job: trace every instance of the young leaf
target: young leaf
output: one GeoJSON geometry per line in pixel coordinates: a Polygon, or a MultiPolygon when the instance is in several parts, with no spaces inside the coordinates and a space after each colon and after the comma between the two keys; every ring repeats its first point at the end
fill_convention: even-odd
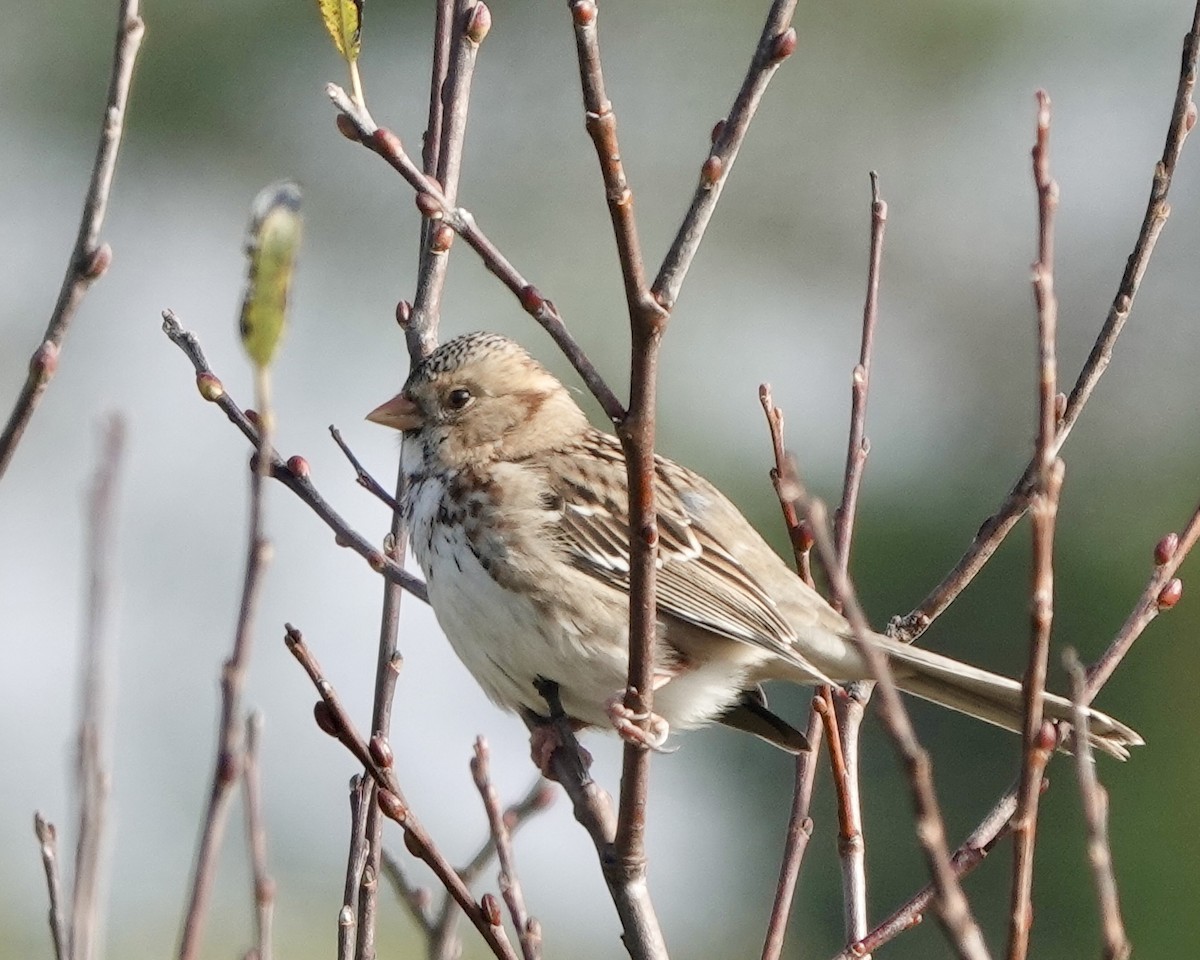
{"type": "Polygon", "coordinates": [[[338,51],[350,64],[357,60],[360,51],[363,9],[363,0],[318,0],[318,4],[323,21],[338,51]]]}
{"type": "Polygon", "coordinates": [[[300,188],[292,181],[284,181],[265,188],[255,197],[246,243],[246,250],[249,260],[247,281],[240,318],[240,331],[244,347],[254,363],[261,369],[269,365],[282,335],[295,259],[301,233],[300,188]]]}

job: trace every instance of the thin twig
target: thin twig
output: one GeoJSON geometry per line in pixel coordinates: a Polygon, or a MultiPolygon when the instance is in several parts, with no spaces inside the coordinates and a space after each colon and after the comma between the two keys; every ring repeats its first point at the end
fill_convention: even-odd
{"type": "MultiPolygon", "coordinates": [[[[427,864],[480,932],[491,951],[503,960],[517,960],[502,925],[494,923],[480,903],[475,900],[457,872],[436,846],[405,800],[390,763],[381,763],[377,756],[381,752],[390,752],[390,748],[377,746],[369,748],[343,706],[336,692],[298,630],[289,624],[286,628],[285,642],[289,650],[305,670],[321,698],[322,707],[317,716],[323,729],[348,748],[374,779],[378,787],[375,801],[384,814],[401,826],[409,851],[427,864]]],[[[373,745],[385,743],[373,737],[373,745]]]]}
{"type": "Polygon", "coordinates": [[[798,515],[792,498],[784,487],[783,479],[787,466],[787,455],[783,439],[784,416],[782,410],[773,403],[770,385],[765,383],[759,386],[759,399],[765,413],[771,438],[775,464],[770,470],[769,474],[780,505],[791,545],[797,573],[809,587],[815,587],[811,570],[811,550],[813,543],[812,533],[798,515]]]}
{"type": "Polygon", "coordinates": [[[241,774],[241,766],[244,761],[241,696],[252,647],[254,619],[270,548],[264,533],[264,480],[271,471],[272,452],[270,429],[272,415],[268,409],[259,412],[256,453],[251,469],[247,552],[242,592],[232,652],[223,665],[221,677],[222,698],[213,774],[194,866],[192,881],[179,948],[179,960],[194,960],[199,955],[202,934],[233,790],[241,774]]]}
{"type": "MultiPolygon", "coordinates": [[[[436,0],[433,49],[431,61],[431,72],[427,126],[422,139],[422,158],[423,172],[430,177],[436,175],[442,135],[443,88],[446,80],[448,65],[452,19],[455,0],[436,0]]],[[[422,256],[427,244],[430,221],[422,218],[419,247],[422,256]]]]}
{"type": "Polygon", "coordinates": [[[811,749],[796,756],[793,796],[784,843],[779,876],[764,940],[762,960],[778,960],[781,954],[800,869],[814,827],[810,811],[822,726],[819,714],[812,709],[806,734],[811,749]]]}
{"type": "Polygon", "coordinates": [[[495,850],[500,866],[499,885],[517,933],[524,960],[538,960],[541,955],[540,939],[530,936],[537,927],[536,922],[531,923],[516,870],[511,833],[500,804],[498,795],[490,778],[488,745],[484,737],[477,737],[471,764],[472,776],[484,805],[495,850]]]}
{"type": "Polygon", "coordinates": [[[396,499],[382,487],[360,462],[342,436],[339,430],[334,425],[330,425],[328,429],[334,441],[355,470],[357,483],[386,505],[394,512],[398,512],[400,508],[396,499]]]}
{"type": "MultiPolygon", "coordinates": [[[[1185,36],[1181,69],[1162,157],[1155,166],[1146,212],[1116,294],[1090,354],[1076,380],[1058,424],[1053,450],[1057,456],[1110,360],[1115,342],[1127,319],[1156,242],[1170,210],[1166,200],[1182,145],[1197,120],[1197,109],[1192,97],[1197,75],[1197,59],[1200,52],[1200,2],[1194,10],[1191,31],[1185,36]]],[[[981,569],[1026,510],[1030,503],[1037,463],[1032,459],[997,511],[982,524],[966,552],[947,575],[910,613],[892,619],[888,632],[902,641],[915,639],[943,612],[981,569]]]]}
{"type": "Polygon", "coordinates": [[[1126,934],[1121,914],[1118,890],[1108,836],[1108,795],[1098,780],[1092,748],[1088,735],[1088,714],[1085,701],[1085,672],[1074,650],[1069,649],[1064,652],[1064,664],[1070,676],[1072,701],[1074,705],[1073,720],[1076,769],[1087,832],[1087,851],[1096,886],[1104,945],[1104,960],[1126,960],[1131,952],[1131,945],[1126,934]]]}
{"type": "MultiPolygon", "coordinates": [[[[334,533],[338,544],[352,549],[366,560],[375,571],[424,602],[428,602],[425,584],[371,544],[351,527],[320,495],[309,478],[307,461],[300,457],[292,457],[286,463],[274,449],[269,448],[258,458],[267,464],[270,476],[283,484],[312,509],[334,533]]],[[[225,390],[224,385],[209,366],[197,339],[191,332],[183,330],[174,314],[168,310],[163,312],[163,331],[183,352],[195,368],[198,388],[205,399],[216,404],[252,444],[258,444],[258,429],[225,390]]]]}
{"type": "Polygon", "coordinates": [[[80,664],[80,713],[74,785],[79,799],[69,946],[72,960],[90,960],[101,955],[102,895],[102,868],[108,821],[108,805],[111,786],[111,761],[108,755],[112,733],[109,701],[112,652],[110,648],[110,606],[113,585],[112,554],[115,541],[115,514],[117,487],[125,440],[125,422],[118,416],[111,417],[104,428],[101,453],[88,499],[88,539],[86,555],[87,592],[84,634],[80,664]]]}
{"type": "Polygon", "coordinates": [[[1179,567],[1200,538],[1200,505],[1198,505],[1180,535],[1170,534],[1161,539],[1155,550],[1155,567],[1143,591],[1130,614],[1104,653],[1088,670],[1086,695],[1088,704],[1092,702],[1142,632],[1163,610],[1172,608],[1179,599],[1182,585],[1175,575],[1179,567]]]}
{"type": "Polygon", "coordinates": [[[70,960],[61,879],[60,875],[57,831],[53,823],[46,820],[40,812],[35,812],[34,819],[35,833],[39,844],[47,886],[49,904],[48,919],[51,934],[55,960],[70,960]]]}
{"type": "Polygon", "coordinates": [[[1050,100],[1045,91],[1037,91],[1037,134],[1031,157],[1038,200],[1038,256],[1033,268],[1033,288],[1037,311],[1038,349],[1038,427],[1035,460],[1039,464],[1031,506],[1033,541],[1029,655],[1023,686],[1022,760],[1013,830],[1014,840],[1008,948],[1008,960],[1024,960],[1028,954],[1029,936],[1033,920],[1032,883],[1039,801],[1044,770],[1055,745],[1053,729],[1043,729],[1043,709],[1054,601],[1053,554],[1056,517],[1063,476],[1063,463],[1054,454],[1057,394],[1056,329],[1057,325],[1057,301],[1054,289],[1054,215],[1058,202],[1058,188],[1049,171],[1050,100]]]}
{"type": "Polygon", "coordinates": [[[759,103],[776,69],[794,51],[797,42],[795,30],[790,25],[797,0],[775,0],[770,9],[746,75],[728,115],[720,123],[710,151],[702,166],[698,185],[690,205],[673,242],[660,267],[652,288],[654,299],[669,311],[675,304],[685,277],[695,256],[759,103]]]}
{"type": "MultiPolygon", "coordinates": [[[[428,955],[432,958],[457,956],[452,947],[457,944],[456,929],[461,912],[452,898],[445,895],[435,920],[429,920],[426,935],[430,943],[428,955]]],[[[549,807],[557,793],[552,784],[539,776],[522,798],[504,810],[502,817],[510,835],[514,835],[533,815],[549,807]]],[[[469,886],[474,884],[496,855],[495,843],[489,830],[488,838],[481,844],[476,853],[458,872],[464,883],[469,886]]],[[[424,894],[427,906],[428,890],[414,889],[416,895],[424,894]]],[[[408,892],[402,892],[402,896],[409,896],[408,892]]]]}
{"type": "MultiPolygon", "coordinates": [[[[1162,538],[1155,549],[1155,569],[1127,619],[1106,651],[1088,670],[1083,696],[1085,705],[1093,702],[1121,660],[1149,624],[1161,612],[1173,607],[1181,595],[1181,582],[1174,576],[1181,564],[1200,539],[1200,505],[1197,505],[1181,535],[1172,533],[1162,538]]],[[[964,844],[957,849],[951,859],[959,876],[964,876],[974,870],[1001,839],[1010,832],[1017,803],[1017,785],[1013,784],[1000,798],[964,844]]],[[[855,960],[885,944],[917,923],[933,898],[933,887],[927,887],[916,894],[859,942],[841,953],[835,960],[855,960]]]]}
{"type": "MultiPolygon", "coordinates": [[[[1015,787],[1004,796],[950,858],[952,869],[960,879],[978,867],[997,844],[1008,835],[1011,829],[1011,819],[1016,808],[1015,787]]],[[[924,887],[861,940],[844,948],[833,960],[859,960],[889,942],[901,933],[921,923],[925,912],[934,901],[937,894],[935,885],[931,883],[924,887]]]]}
{"type": "Polygon", "coordinates": [[[834,525],[836,551],[844,570],[848,571],[849,558],[858,498],[869,450],[865,427],[874,338],[878,317],[878,298],[883,240],[887,217],[887,204],[881,199],[877,174],[872,170],[870,177],[872,198],[871,207],[871,224],[866,298],[864,303],[859,360],[852,373],[851,414],[841,503],[835,514],[834,525]]]}
{"type": "Polygon", "coordinates": [[[569,332],[555,306],[521,275],[478,227],[469,211],[449,203],[437,182],[420,171],[406,154],[399,138],[389,130],[379,127],[356,106],[344,90],[333,83],[326,87],[330,99],[355,129],[362,143],[386,161],[417,191],[417,204],[423,214],[448,225],[476,251],[484,265],[518,298],[522,306],[548,333],[575,369],[612,422],[619,423],[624,416],[624,408],[569,332]]]}
{"type": "MultiPolygon", "coordinates": [[[[863,830],[860,781],[860,736],[866,708],[874,687],[870,680],[849,684],[846,696],[839,697],[833,706],[840,759],[831,756],[835,781],[841,785],[838,791],[841,831],[839,854],[842,864],[844,928],[848,944],[865,937],[868,928],[865,836],[863,830]]],[[[887,205],[881,199],[877,174],[871,173],[871,220],[866,293],[862,317],[859,359],[852,372],[851,409],[841,503],[835,512],[834,537],[836,555],[841,573],[849,578],[850,554],[859,496],[870,446],[866,434],[866,417],[874,339],[878,318],[878,292],[887,205]]]]}
{"type": "MultiPolygon", "coordinates": [[[[814,699],[809,716],[806,737],[810,749],[797,755],[792,800],[779,875],[764,941],[762,960],[777,960],[781,954],[800,869],[813,829],[810,807],[824,725],[814,699]]],[[[808,526],[797,514],[791,491],[784,481],[791,467],[783,439],[784,417],[782,410],[774,405],[769,384],[760,384],[759,397],[766,417],[772,445],[774,463],[769,473],[782,513],[792,547],[797,574],[811,587],[815,587],[812,577],[810,556],[813,538],[808,526]]]]}
{"type": "MultiPolygon", "coordinates": [[[[385,847],[381,859],[381,872],[392,884],[400,900],[405,906],[427,940],[432,941],[436,933],[434,923],[429,913],[431,894],[428,888],[416,885],[409,880],[397,858],[385,847]]],[[[453,903],[447,894],[446,902],[453,903]]],[[[368,777],[365,782],[374,783],[368,777]]]]}
{"type": "Polygon", "coordinates": [[[139,12],[139,0],[121,0],[110,78],[97,150],[77,235],[57,301],[40,344],[32,355],[26,380],[0,437],[0,479],[4,475],[16,448],[57,366],[62,346],[77,309],[90,285],[105,273],[112,259],[112,249],[98,240],[104,220],[124,127],[125,115],[135,62],[144,32],[144,25],[139,12]]]}
{"type": "MultiPolygon", "coordinates": [[[[447,205],[453,206],[456,200],[464,146],[472,77],[478,50],[490,27],[491,14],[485,3],[468,0],[454,0],[453,6],[439,4],[437,28],[435,34],[434,71],[444,70],[435,108],[432,92],[427,137],[437,136],[437,148],[425,152],[423,173],[440,186],[447,205]],[[443,38],[447,45],[448,64],[438,66],[443,38]]],[[[410,358],[415,363],[427,356],[437,346],[441,298],[447,272],[453,232],[436,218],[423,212],[419,271],[411,312],[403,324],[410,358]]]]}
{"type": "Polygon", "coordinates": [[[254,891],[256,939],[255,960],[273,960],[273,911],[275,899],[275,883],[269,872],[266,826],[263,810],[260,750],[263,716],[260,711],[254,710],[247,719],[243,774],[247,837],[250,854],[254,891]]]}
{"type": "Polygon", "coordinates": [[[343,894],[343,903],[338,915],[337,950],[337,960],[350,960],[354,955],[357,939],[357,906],[359,886],[367,856],[367,849],[365,835],[367,812],[374,803],[375,780],[367,775],[357,775],[350,780],[349,799],[351,816],[350,837],[343,894]]]}
{"type": "Polygon", "coordinates": [[[879,650],[862,640],[869,634],[869,626],[858,602],[849,579],[842,573],[835,554],[824,505],[818,500],[810,499],[797,479],[798,499],[813,531],[819,553],[837,598],[842,602],[859,650],[879,688],[879,713],[904,765],[912,793],[917,837],[923,849],[937,894],[933,904],[954,950],[962,960],[981,960],[989,956],[981,931],[974,919],[951,862],[942,818],[933,785],[931,759],[918,741],[886,660],[879,650]]]}

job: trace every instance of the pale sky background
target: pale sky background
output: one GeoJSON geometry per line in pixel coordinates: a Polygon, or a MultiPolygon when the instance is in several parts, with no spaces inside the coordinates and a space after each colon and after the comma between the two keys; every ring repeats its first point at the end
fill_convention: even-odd
{"type": "MultiPolygon", "coordinates": [[[[413,291],[418,218],[408,187],[375,156],[338,136],[322,86],[346,77],[309,3],[159,2],[144,10],[148,28],[107,227],[114,266],[85,299],[48,392],[0,489],[0,888],[0,956],[48,956],[44,891],[30,819],[39,808],[70,832],[69,770],[82,598],[83,501],[103,415],[120,410],[130,427],[119,514],[111,955],[163,955],[173,949],[212,758],[219,665],[229,650],[243,565],[247,444],[194,390],[189,364],[158,330],[166,306],[196,333],[232,394],[248,406],[251,380],[235,336],[248,203],[262,184],[290,175],[304,185],[306,233],[290,331],[275,371],[280,451],[307,456],[320,489],[362,532],[378,540],[388,523],[326,436],[332,422],[385,483],[393,477],[397,440],[361,417],[398,388],[407,365],[392,309],[413,291]]],[[[1139,224],[1168,120],[1190,6],[1180,0],[1033,3],[928,1],[866,7],[799,4],[797,52],[774,79],[683,293],[664,348],[660,449],[710,475],[781,545],[757,385],[767,380],[788,417],[788,436],[821,494],[836,496],[864,287],[871,169],[878,169],[889,208],[858,569],[873,617],[907,611],[954,561],[1028,459],[1034,422],[1034,311],[1029,286],[1037,217],[1029,163],[1037,87],[1053,97],[1052,165],[1063,197],[1057,222],[1062,380],[1072,381],[1106,313],[1139,224]]],[[[1068,446],[1062,534],[1073,542],[1055,640],[1095,657],[1143,587],[1156,537],[1184,521],[1197,501],[1200,338],[1195,337],[1200,246],[1200,145],[1188,144],[1171,196],[1173,211],[1113,364],[1068,446]]],[[[513,262],[554,301],[598,365],[622,385],[627,347],[620,280],[593,150],[585,133],[566,4],[499,2],[478,65],[460,199],[513,262]]],[[[280,955],[331,956],[343,871],[351,758],[311,723],[312,687],[282,646],[282,622],[297,623],[365,727],[369,713],[381,586],[281,485],[271,486],[267,520],[275,545],[245,699],[266,712],[265,776],[280,955]]],[[[6,19],[0,47],[0,404],[7,412],[52,306],[76,229],[107,77],[115,5],[59,0],[6,19]]],[[[650,876],[670,943],[679,957],[758,955],[792,776],[788,760],[759,743],[701,731],[654,764],[650,876]]],[[[687,204],[712,126],[732,101],[760,29],[766,2],[607,3],[600,22],[606,74],[649,262],[656,266],[687,204]]],[[[1192,688],[1196,619],[1186,592],[1181,609],[1154,627],[1102,705],[1142,731],[1150,744],[1128,764],[1101,767],[1113,797],[1118,867],[1134,877],[1124,899],[1136,945],[1199,943],[1197,841],[1184,819],[1200,785],[1188,734],[1200,720],[1192,688]],[[1160,864],[1184,864],[1166,882],[1160,864]]],[[[454,860],[473,850],[485,828],[467,765],[476,733],[490,738],[499,790],[514,799],[531,779],[524,726],[491,707],[454,659],[426,608],[406,600],[394,747],[410,802],[454,860]]],[[[548,956],[617,957],[617,926],[589,844],[563,800],[522,834],[517,852],[531,910],[544,923],[548,956]]],[[[370,110],[417,154],[427,95],[430,12],[424,3],[369,8],[362,68],[370,110]]],[[[1026,637],[1026,537],[1018,536],[927,642],[1017,673],[1026,637]]],[[[970,828],[1015,772],[1015,740],[921,709],[955,837],[970,828]]],[[[1035,934],[1055,958],[1093,955],[1092,910],[1069,768],[1057,764],[1047,864],[1072,880],[1045,884],[1035,934]]],[[[868,844],[878,844],[873,920],[924,880],[912,846],[908,799],[883,736],[868,730],[868,844]]],[[[455,245],[442,331],[488,328],[514,335],[567,377],[551,343],[462,244],[455,245]]],[[[826,780],[789,956],[818,956],[837,949],[840,908],[826,780]]],[[[227,956],[248,946],[250,910],[238,813],[234,816],[205,954],[227,956]]],[[[591,737],[598,780],[615,791],[620,752],[615,739],[591,737]]],[[[888,955],[942,955],[934,923],[888,955]]],[[[410,941],[400,909],[387,905],[383,941],[391,951],[410,941]]],[[[1007,851],[974,888],[1006,896],[1007,851]]],[[[989,937],[1001,944],[1000,906],[983,906],[989,937]]],[[[800,718],[805,696],[782,700],[800,718]]]]}

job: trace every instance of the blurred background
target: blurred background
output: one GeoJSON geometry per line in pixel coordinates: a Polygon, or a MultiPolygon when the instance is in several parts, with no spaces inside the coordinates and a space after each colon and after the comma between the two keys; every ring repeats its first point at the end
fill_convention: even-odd
{"type": "MultiPolygon", "coordinates": [[[[119,508],[110,955],[165,955],[174,949],[212,757],[220,664],[229,651],[243,564],[248,445],[195,391],[190,365],[160,332],[160,310],[173,307],[239,402],[250,404],[250,375],[235,334],[248,203],[262,184],[289,175],[305,187],[306,234],[289,335],[274,372],[281,452],[307,456],[320,489],[372,539],[386,531],[385,510],[360,489],[325,431],[332,422],[386,484],[393,478],[397,439],[361,417],[398,388],[407,366],[393,306],[413,293],[418,219],[409,188],[375,156],[337,135],[323,85],[346,77],[310,3],[159,0],[144,11],[147,29],[106,229],[114,266],[86,297],[50,388],[0,489],[0,765],[0,957],[48,956],[43,879],[30,819],[39,808],[71,835],[70,769],[82,600],[83,499],[105,414],[121,411],[131,432],[119,508]]],[[[837,500],[865,280],[871,168],[890,207],[868,430],[872,446],[852,564],[875,624],[913,607],[957,558],[1028,460],[1034,428],[1034,311],[1029,283],[1037,217],[1029,163],[1036,87],[1053,97],[1052,166],[1061,188],[1057,254],[1062,382],[1072,382],[1105,315],[1141,220],[1153,165],[1160,155],[1192,6],[1184,0],[1029,2],[917,0],[898,4],[800,4],[797,51],[773,81],[678,305],[664,351],[659,447],[722,485],[781,550],[787,547],[767,473],[771,454],[756,389],[768,381],[787,416],[787,436],[816,492],[837,500]]],[[[1065,687],[1058,655],[1067,644],[1094,660],[1124,619],[1151,571],[1153,543],[1191,515],[1200,474],[1197,273],[1200,251],[1200,146],[1190,145],[1171,192],[1173,211],[1112,365],[1069,443],[1059,531],[1052,688],[1065,687]]],[[[246,699],[267,713],[264,772],[280,956],[332,956],[345,860],[350,756],[311,723],[312,687],[281,644],[284,619],[299,625],[363,725],[369,716],[381,584],[295,497],[270,486],[267,521],[275,544],[246,699]]],[[[594,155],[583,127],[569,16],[564,3],[499,1],[477,66],[461,198],[513,262],[554,301],[599,366],[623,389],[628,349],[622,290],[594,155]]],[[[115,3],[25,4],[0,37],[0,406],[7,412],[51,310],[78,221],[108,76],[115,3]]],[[[676,957],[757,956],[775,881],[793,773],[788,757],[736,734],[708,730],[679,738],[679,752],[655,760],[649,838],[652,887],[676,957]]],[[[1186,591],[1181,607],[1151,627],[1098,702],[1146,736],[1130,763],[1100,762],[1111,797],[1113,849],[1129,932],[1139,955],[1185,954],[1200,947],[1197,730],[1198,608],[1186,591]]],[[[761,27],[766,1],[611,2],[599,21],[608,83],[650,265],[657,265],[689,200],[713,123],[729,108],[761,27]]],[[[486,703],[419,604],[406,599],[394,745],[408,799],[455,861],[482,840],[485,822],[467,768],[474,736],[487,735],[501,795],[515,799],[532,778],[523,726],[486,703]]],[[[619,957],[618,926],[589,844],[563,799],[520,834],[516,851],[531,911],[544,923],[547,957],[619,957]]],[[[1073,771],[1052,764],[1036,866],[1036,956],[1093,957],[1100,941],[1073,771]]],[[[1027,644],[1028,538],[1024,524],[922,643],[1016,675],[1027,644]]],[[[408,2],[368,7],[362,67],[369,108],[418,152],[427,99],[431,4],[408,2]]],[[[931,751],[951,838],[964,837],[1017,772],[1016,738],[913,702],[919,732],[931,751]]],[[[879,919],[925,881],[903,778],[877,721],[867,721],[864,772],[872,919],[879,919]]],[[[825,957],[842,942],[832,793],[823,769],[787,956],[825,957]]],[[[514,335],[569,379],[549,340],[460,243],[445,296],[444,336],[484,327],[514,335]]],[[[238,813],[232,817],[205,954],[240,954],[250,943],[251,901],[238,813]]],[[[1010,855],[1006,844],[966,884],[991,943],[1004,943],[1010,855]]],[[[421,955],[407,916],[385,895],[380,954],[421,955]]],[[[931,921],[885,949],[892,958],[948,954],[931,921]]],[[[613,738],[590,736],[599,781],[615,790],[620,750],[613,738]]],[[[800,721],[809,693],[778,690],[773,703],[800,721]]]]}

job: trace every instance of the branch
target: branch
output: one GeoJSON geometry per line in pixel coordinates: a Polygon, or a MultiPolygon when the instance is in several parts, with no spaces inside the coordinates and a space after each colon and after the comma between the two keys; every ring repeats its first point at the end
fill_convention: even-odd
{"type": "MultiPolygon", "coordinates": [[[[1200,506],[1196,507],[1181,535],[1171,533],[1161,539],[1155,549],[1155,569],[1131,613],[1104,654],[1089,668],[1083,694],[1084,704],[1091,704],[1121,660],[1149,624],[1159,613],[1173,608],[1182,595],[1182,583],[1174,574],[1200,538],[1200,506]]],[[[1010,832],[1017,802],[1017,785],[1013,785],[998,800],[989,813],[951,859],[958,877],[965,876],[976,868],[999,841],[1010,832]]],[[[927,887],[916,894],[859,942],[846,949],[834,960],[858,960],[918,923],[933,897],[933,887],[927,887]]]]}
{"type": "Polygon", "coordinates": [[[351,780],[349,794],[351,817],[350,839],[344,885],[343,903],[338,915],[337,960],[350,960],[354,955],[358,938],[357,911],[359,889],[367,859],[366,824],[368,810],[374,805],[375,782],[369,775],[356,775],[351,780]]]}
{"type": "Polygon", "coordinates": [[[541,956],[541,943],[540,924],[528,915],[516,870],[510,830],[496,792],[490,778],[488,745],[484,737],[477,737],[471,767],[472,776],[483,802],[495,851],[500,865],[499,881],[501,893],[508,907],[521,947],[524,960],[538,960],[541,956]]]}
{"type": "Polygon", "coordinates": [[[810,556],[813,543],[812,532],[799,517],[792,497],[785,487],[785,476],[789,468],[787,455],[783,440],[784,415],[781,409],[774,405],[770,385],[764,383],[759,386],[759,399],[765,413],[772,442],[774,465],[769,472],[770,478],[782,511],[792,550],[797,573],[809,587],[816,588],[812,577],[810,556]]]}
{"type": "Polygon", "coordinates": [[[380,810],[402,828],[408,850],[428,865],[478,930],[493,953],[502,960],[517,960],[503,927],[485,901],[477,903],[460,876],[436,846],[423,826],[408,806],[392,768],[391,750],[384,738],[373,735],[370,748],[358,732],[333,687],[304,641],[300,631],[288,624],[285,641],[289,650],[305,670],[322,699],[315,713],[318,724],[324,731],[339,740],[365,768],[377,785],[376,802],[380,810]]]}
{"type": "Polygon", "coordinates": [[[1030,644],[1023,689],[1022,760],[1013,830],[1014,842],[1008,948],[1008,960],[1025,960],[1028,954],[1029,935],[1033,920],[1032,881],[1039,800],[1044,771],[1057,740],[1052,727],[1043,726],[1043,709],[1054,601],[1053,558],[1055,526],[1064,468],[1054,452],[1057,398],[1056,334],[1057,302],[1054,290],[1053,238],[1054,214],[1058,204],[1058,187],[1049,172],[1050,99],[1044,91],[1038,91],[1037,134],[1032,153],[1034,178],[1038,197],[1038,256],[1033,268],[1033,288],[1037,309],[1038,351],[1038,434],[1034,458],[1038,465],[1032,502],[1033,545],[1030,644]]]}
{"type": "Polygon", "coordinates": [[[843,604],[859,650],[878,686],[880,696],[879,713],[903,763],[909,782],[917,825],[916,834],[925,854],[936,892],[934,907],[956,953],[964,960],[981,960],[989,956],[979,928],[973,917],[951,862],[944,826],[933,785],[931,759],[917,739],[886,660],[879,650],[863,641],[870,628],[859,605],[848,577],[842,573],[835,554],[823,503],[809,497],[801,486],[798,497],[813,531],[821,558],[832,583],[834,593],[843,604]]]}
{"type": "MultiPolygon", "coordinates": [[[[1060,420],[1052,450],[1057,456],[1111,359],[1112,349],[1130,312],[1158,236],[1170,211],[1166,200],[1175,167],[1185,139],[1196,122],[1197,110],[1192,98],[1197,72],[1197,59],[1200,52],[1200,2],[1193,13],[1192,28],[1184,39],[1182,65],[1162,158],[1155,166],[1146,212],[1131,255],[1104,324],[1070,394],[1060,420]]],[[[888,633],[908,642],[920,635],[953,601],[980,570],[1028,508],[1038,464],[1032,460],[996,512],[983,523],[967,551],[945,577],[912,612],[892,619],[888,633]]]]}
{"type": "Polygon", "coordinates": [[[699,182],[690,206],[652,286],[652,295],[668,312],[673,308],[686,275],[694,258],[754,115],[769,82],[780,63],[793,53],[797,42],[795,30],[790,25],[797,0],[774,0],[744,80],[727,117],[718,123],[712,147],[702,166],[699,182]]]}
{"type": "Polygon", "coordinates": [[[102,866],[111,786],[111,760],[107,757],[112,725],[109,706],[111,661],[109,611],[112,589],[112,555],[115,538],[115,511],[118,476],[124,449],[125,425],[121,418],[113,415],[106,424],[102,440],[103,445],[88,501],[88,537],[86,567],[88,583],[83,648],[80,663],[80,712],[75,775],[79,803],[69,941],[72,960],[89,960],[100,955],[102,866]]]}
{"type": "MultiPolygon", "coordinates": [[[[334,533],[338,544],[352,549],[367,561],[375,571],[424,602],[428,602],[424,583],[377,549],[358,533],[324,500],[310,480],[307,461],[301,457],[292,457],[286,463],[273,448],[268,447],[259,457],[266,462],[269,475],[297,495],[334,533]]],[[[212,371],[194,334],[183,330],[174,314],[168,310],[163,312],[163,331],[186,355],[195,369],[197,386],[203,398],[216,404],[251,443],[257,445],[259,429],[227,393],[222,382],[212,371]]]]}
{"type": "Polygon", "coordinates": [[[887,219],[887,204],[881,199],[877,173],[870,172],[872,198],[870,239],[866,297],[864,303],[859,361],[852,372],[851,417],[841,503],[835,514],[834,524],[836,553],[844,571],[848,571],[850,551],[859,492],[870,447],[865,431],[866,416],[874,338],[878,315],[878,298],[883,238],[887,219]]]}
{"type": "Polygon", "coordinates": [[[571,335],[555,306],[521,275],[478,227],[470,212],[449,202],[438,184],[415,166],[404,150],[400,139],[392,132],[375,124],[339,86],[330,83],[327,87],[328,95],[361,142],[391,165],[417,192],[417,204],[423,215],[446,224],[476,251],[484,265],[517,297],[523,308],[544,328],[579,374],[608,417],[615,423],[624,418],[624,408],[571,335]]]}
{"type": "Polygon", "coordinates": [[[330,425],[328,429],[334,441],[350,463],[356,474],[356,483],[369,492],[387,506],[394,513],[399,512],[400,508],[398,501],[371,475],[357,458],[338,430],[334,425],[330,425]]]}
{"type": "Polygon", "coordinates": [[[134,66],[144,32],[144,26],[139,13],[139,0],[121,0],[111,72],[98,146],[77,235],[57,301],[40,344],[31,357],[28,375],[0,438],[0,479],[4,475],[33,413],[56,370],[62,346],[77,309],[89,287],[106,272],[112,258],[111,248],[98,240],[104,220],[124,127],[125,114],[134,66]]]}
{"type": "Polygon", "coordinates": [[[256,944],[253,955],[255,960],[273,960],[273,910],[275,898],[275,883],[269,872],[267,849],[267,838],[262,798],[260,748],[263,714],[256,710],[247,719],[243,774],[247,838],[249,847],[254,891],[256,944]]]}
{"type": "Polygon", "coordinates": [[[70,960],[59,866],[59,859],[56,828],[52,823],[46,820],[40,812],[35,812],[34,819],[35,833],[39,844],[47,886],[49,904],[48,919],[51,934],[55,960],[70,960]]]}
{"type": "Polygon", "coordinates": [[[1127,960],[1131,952],[1131,945],[1126,935],[1120,909],[1119,898],[1108,835],[1108,795],[1098,780],[1092,748],[1088,735],[1088,718],[1085,699],[1086,687],[1084,670],[1075,652],[1069,649],[1064,654],[1064,664],[1071,677],[1071,693],[1074,709],[1072,722],[1075,733],[1075,763],[1087,833],[1088,860],[1092,868],[1100,908],[1105,960],[1127,960]]]}
{"type": "MultiPolygon", "coordinates": [[[[240,776],[244,758],[241,697],[252,646],[254,619],[261,590],[264,570],[269,558],[270,546],[264,534],[264,480],[270,471],[273,451],[270,434],[272,415],[268,409],[259,414],[255,457],[252,463],[250,482],[248,536],[243,586],[232,652],[223,665],[221,677],[222,696],[217,745],[211,785],[195,862],[189,899],[179,946],[179,960],[194,960],[199,955],[202,931],[218,864],[218,858],[233,789],[240,776]]],[[[164,330],[168,321],[164,316],[164,330]]]]}

